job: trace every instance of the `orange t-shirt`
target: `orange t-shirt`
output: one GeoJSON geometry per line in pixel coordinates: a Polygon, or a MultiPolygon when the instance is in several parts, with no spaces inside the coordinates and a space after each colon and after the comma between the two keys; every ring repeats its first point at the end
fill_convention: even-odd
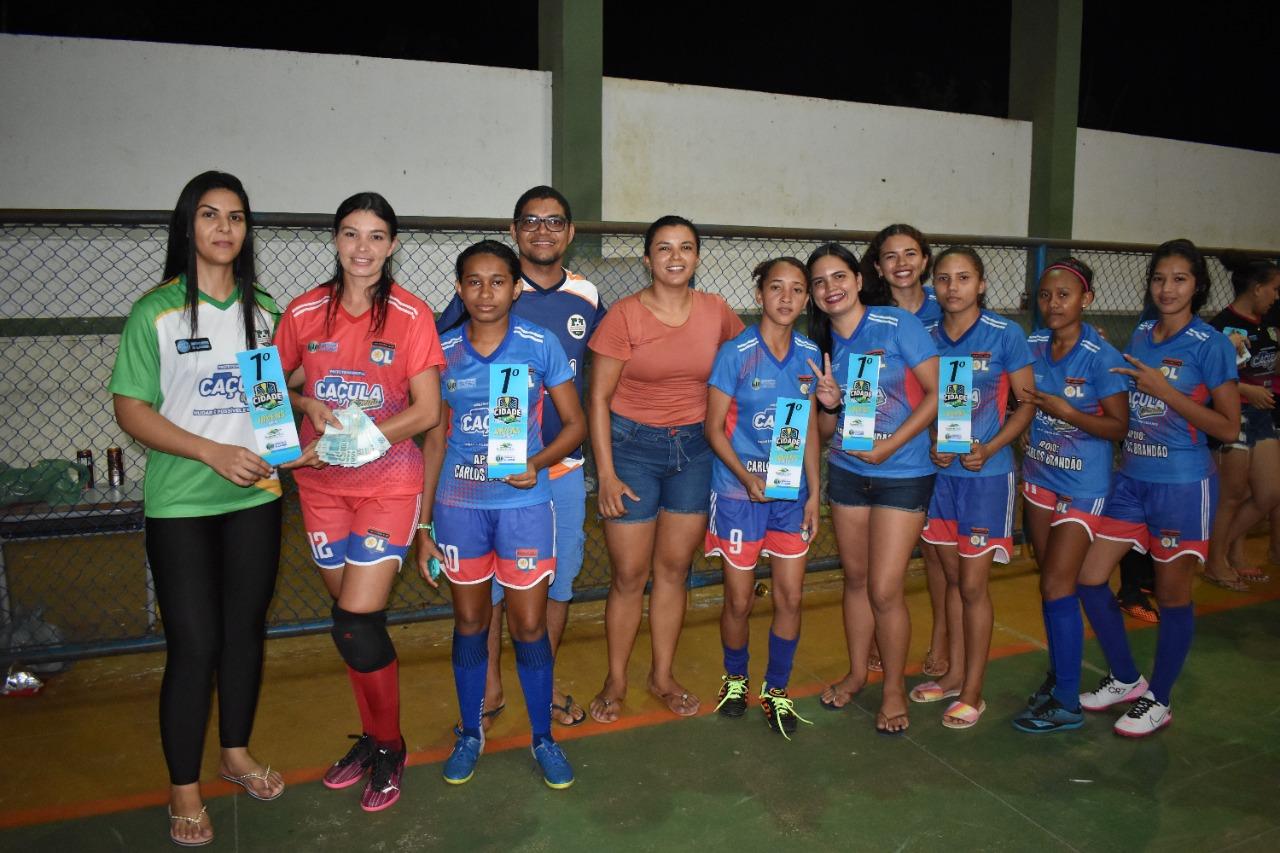
{"type": "Polygon", "coordinates": [[[589,343],[590,349],[597,354],[622,360],[624,364],[611,404],[611,412],[650,426],[675,426],[704,422],[706,411],[707,383],[716,354],[721,344],[737,336],[745,328],[740,319],[720,296],[693,289],[693,302],[688,319],[680,326],[667,326],[641,303],[637,293],[617,302],[604,317],[589,343]]]}

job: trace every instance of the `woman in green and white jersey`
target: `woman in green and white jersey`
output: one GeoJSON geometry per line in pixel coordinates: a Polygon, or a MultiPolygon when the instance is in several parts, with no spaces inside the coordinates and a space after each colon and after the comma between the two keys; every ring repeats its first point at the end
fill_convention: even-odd
{"type": "Polygon", "coordinates": [[[146,549],[163,620],[168,652],[160,699],[161,738],[171,783],[169,806],[171,839],[182,846],[199,846],[212,841],[212,830],[199,790],[200,764],[214,683],[219,700],[220,774],[260,800],[274,799],[284,791],[283,779],[250,755],[247,748],[260,686],[265,618],[274,587],[279,558],[281,485],[275,472],[257,454],[235,353],[269,343],[280,312],[273,300],[255,284],[250,206],[241,182],[232,175],[210,171],[193,178],[182,191],[172,217],[163,283],[147,291],[133,306],[123,332],[110,384],[118,424],[148,450],[145,480],[146,549]]]}

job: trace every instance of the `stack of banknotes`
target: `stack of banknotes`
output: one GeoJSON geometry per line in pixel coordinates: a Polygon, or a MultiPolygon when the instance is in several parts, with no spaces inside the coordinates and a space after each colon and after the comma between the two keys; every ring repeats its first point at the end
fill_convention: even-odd
{"type": "Polygon", "coordinates": [[[329,464],[347,467],[358,467],[383,456],[391,446],[377,426],[359,406],[352,405],[335,411],[335,415],[342,424],[341,428],[327,427],[317,446],[317,452],[321,460],[329,464]]]}

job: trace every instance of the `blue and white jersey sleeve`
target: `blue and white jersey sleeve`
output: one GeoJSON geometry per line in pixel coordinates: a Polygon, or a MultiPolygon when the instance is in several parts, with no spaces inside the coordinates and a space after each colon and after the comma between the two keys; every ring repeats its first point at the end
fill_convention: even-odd
{"type": "Polygon", "coordinates": [[[531,458],[543,449],[542,424],[546,389],[572,380],[572,371],[558,341],[544,329],[512,315],[505,340],[488,356],[480,356],[471,346],[466,335],[468,322],[440,337],[447,364],[441,378],[442,397],[450,411],[445,457],[435,500],[456,507],[495,509],[535,505],[551,499],[548,470],[539,471],[537,484],[527,491],[487,477],[490,380],[490,368],[496,364],[525,364],[528,368],[527,456],[531,458]]]}
{"type": "MultiPolygon", "coordinates": [[[[1023,461],[1023,480],[1075,499],[1093,499],[1105,497],[1109,490],[1113,465],[1113,442],[1090,434],[1064,421],[1037,410],[1031,425],[1029,445],[1023,461]]],[[[1070,353],[1055,362],[1052,358],[1052,334],[1048,330],[1033,334],[1027,342],[1034,358],[1035,385],[1039,391],[1061,397],[1079,411],[1093,415],[1103,414],[1101,400],[1129,390],[1127,377],[1112,372],[1112,368],[1125,365],[1119,352],[1102,338],[1092,326],[1083,323],[1080,339],[1070,353]]]]}
{"type": "MultiPolygon", "coordinates": [[[[1207,447],[1207,437],[1159,399],[1136,389],[1130,381],[1129,386],[1130,421],[1128,434],[1123,444],[1124,458],[1123,471],[1135,479],[1150,482],[1194,482],[1208,476],[1215,469],[1207,447]]],[[[1225,383],[1236,379],[1235,350],[1228,338],[1197,317],[1172,337],[1158,343],[1152,338],[1156,320],[1143,321],[1136,329],[1126,352],[1144,364],[1161,370],[1176,390],[1202,405],[1211,405],[1211,392],[1225,383]]]]}
{"type": "MultiPolygon", "coordinates": [[[[794,333],[786,358],[777,360],[760,337],[757,326],[752,326],[724,344],[718,352],[708,384],[730,397],[724,428],[734,453],[749,472],[765,478],[778,400],[782,397],[809,397],[813,389],[814,375],[807,362],[820,356],[818,348],[804,336],[794,333]]],[[[728,466],[716,456],[712,468],[712,490],[723,496],[739,500],[749,499],[746,491],[728,466]]]]}
{"type": "MultiPolygon", "coordinates": [[[[970,328],[955,342],[948,337],[941,323],[932,330],[941,356],[940,368],[945,374],[948,358],[968,356],[972,359],[972,434],[975,441],[988,442],[1000,431],[1007,417],[1011,374],[1031,364],[1033,358],[1021,329],[1011,321],[985,309],[970,328]]],[[[983,477],[1010,473],[1014,466],[1012,447],[1006,445],[989,458],[980,471],[972,472],[955,463],[937,471],[948,476],[965,477],[983,477]]]]}
{"type": "MultiPolygon", "coordinates": [[[[852,335],[846,339],[833,332],[832,371],[842,390],[847,385],[850,355],[877,355],[881,357],[875,426],[877,441],[893,435],[922,401],[924,393],[912,369],[938,354],[935,343],[918,319],[904,310],[886,306],[869,306],[852,335]]],[[[925,430],[917,434],[883,463],[874,466],[845,452],[841,448],[844,416],[842,412],[830,445],[829,463],[865,476],[896,478],[910,478],[931,475],[935,470],[929,458],[929,432],[925,430]]]]}

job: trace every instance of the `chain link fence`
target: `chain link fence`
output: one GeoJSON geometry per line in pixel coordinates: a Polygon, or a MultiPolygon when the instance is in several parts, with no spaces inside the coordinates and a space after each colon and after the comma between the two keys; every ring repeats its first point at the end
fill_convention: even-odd
{"type": "MultiPolygon", "coordinates": [[[[0,361],[9,366],[0,377],[0,473],[12,477],[44,460],[75,460],[78,450],[93,452],[96,486],[60,499],[6,497],[0,509],[0,660],[49,661],[156,648],[164,643],[142,545],[141,483],[145,451],[115,425],[107,386],[124,320],[134,299],[159,280],[166,239],[166,213],[0,211],[0,361]],[[124,483],[113,488],[107,478],[107,448],[122,450],[124,483]]],[[[1118,347],[1124,344],[1141,310],[1147,247],[943,237],[934,250],[962,242],[975,246],[987,265],[988,307],[1030,328],[1034,321],[1029,287],[1045,264],[1070,252],[1095,268],[1098,296],[1089,317],[1118,347]]],[[[722,295],[749,323],[757,312],[750,272],[759,261],[788,254],[802,259],[820,242],[840,240],[862,255],[871,233],[707,228],[695,286],[722,295]]],[[[332,273],[334,260],[326,216],[260,215],[256,227],[259,279],[282,306],[332,273]]],[[[452,295],[454,259],[464,247],[482,238],[508,239],[504,221],[403,219],[396,279],[440,310],[452,295]]],[[[285,523],[279,581],[269,620],[272,636],[327,628],[330,601],[311,559],[291,478],[285,475],[285,523]]],[[[648,283],[641,259],[643,226],[581,223],[568,265],[594,282],[610,304],[648,283]]],[[[391,619],[405,621],[449,615],[449,601],[406,569],[392,588],[391,619]]],[[[584,566],[577,583],[578,600],[603,597],[609,585],[609,564],[592,496],[588,497],[588,534],[584,566]]],[[[811,547],[811,568],[834,567],[835,543],[827,525],[811,547]]],[[[1216,260],[1211,263],[1214,285],[1206,314],[1217,311],[1231,299],[1227,274],[1216,260]]],[[[693,585],[719,583],[719,565],[698,556],[693,568],[693,585]]],[[[595,482],[588,459],[588,484],[595,482]]]]}

